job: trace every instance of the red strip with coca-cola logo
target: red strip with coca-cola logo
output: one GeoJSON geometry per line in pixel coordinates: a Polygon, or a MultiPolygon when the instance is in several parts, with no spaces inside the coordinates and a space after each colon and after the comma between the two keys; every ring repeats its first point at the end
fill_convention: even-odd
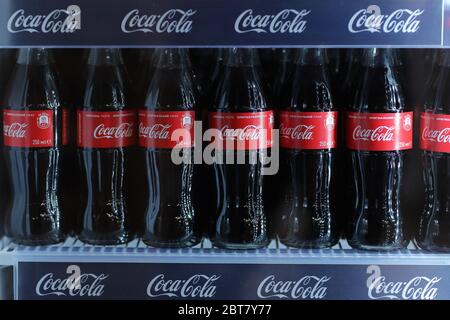
{"type": "Polygon", "coordinates": [[[110,111],[106,112],[78,111],[77,116],[77,143],[78,147],[87,148],[116,148],[132,146],[136,144],[136,113],[133,111],[110,111]]]}
{"type": "Polygon", "coordinates": [[[329,149],[337,147],[337,128],[338,112],[300,112],[282,111],[279,113],[280,131],[280,144],[282,148],[319,150],[317,149],[329,149]]]}
{"type": "Polygon", "coordinates": [[[5,109],[3,112],[3,125],[4,145],[11,147],[36,148],[44,148],[53,147],[55,142],[54,131],[54,112],[51,110],[32,110],[15,110],[5,109]]]}
{"type": "Polygon", "coordinates": [[[189,148],[194,146],[194,131],[195,111],[155,111],[139,110],[139,146],[147,148],[154,148],[169,149],[177,147],[178,148],[189,148]]]}
{"type": "Polygon", "coordinates": [[[411,149],[413,145],[412,141],[413,133],[413,112],[391,113],[368,113],[348,112],[346,120],[346,140],[348,148],[356,150],[379,151],[385,151],[404,150],[411,149]]]}
{"type": "Polygon", "coordinates": [[[450,115],[426,113],[422,113],[420,117],[420,148],[424,150],[436,152],[450,153],[450,115]]]}
{"type": "Polygon", "coordinates": [[[262,112],[247,112],[241,113],[209,112],[209,128],[220,130],[219,138],[215,142],[215,147],[219,149],[246,150],[254,150],[271,148],[273,143],[272,139],[274,120],[273,111],[266,111],[262,112]]]}

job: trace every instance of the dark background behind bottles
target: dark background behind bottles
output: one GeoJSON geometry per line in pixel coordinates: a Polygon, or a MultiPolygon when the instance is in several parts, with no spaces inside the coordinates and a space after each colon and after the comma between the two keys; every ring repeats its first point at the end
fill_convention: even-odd
{"type": "MultiPolygon", "coordinates": [[[[415,109],[415,122],[414,147],[413,151],[409,152],[406,164],[404,180],[405,190],[404,200],[407,229],[410,236],[415,233],[417,218],[423,208],[423,189],[421,159],[420,152],[418,148],[418,124],[419,116],[432,74],[435,50],[427,49],[400,49],[398,51],[403,64],[400,70],[407,104],[415,109]]],[[[87,57],[85,49],[54,49],[53,53],[65,103],[68,108],[74,108],[80,104],[81,92],[86,79],[85,64],[87,57]]],[[[132,103],[137,107],[141,107],[151,78],[151,55],[152,49],[124,49],[123,54],[128,74],[131,80],[132,103]]],[[[196,86],[200,96],[199,114],[208,108],[211,103],[208,92],[211,82],[220,49],[191,49],[190,53],[196,86]]],[[[335,103],[340,111],[346,107],[338,95],[342,94],[337,87],[342,81],[343,77],[349,70],[349,62],[345,60],[346,49],[329,49],[328,53],[330,71],[333,76],[335,103]]],[[[279,49],[260,49],[258,51],[266,89],[271,92],[279,65],[279,49]]],[[[16,55],[16,50],[8,49],[0,49],[0,90],[1,104],[4,105],[5,88],[12,70],[16,55]]],[[[0,208],[0,224],[2,225],[4,200],[8,193],[3,177],[5,169],[1,160],[0,208]]],[[[76,182],[77,176],[76,171],[73,167],[71,178],[76,182]]],[[[73,121],[71,135],[75,136],[75,126],[73,121]]],[[[76,197],[76,188],[72,189],[72,197],[76,197]]],[[[345,212],[340,212],[341,219],[345,216],[345,212]]],[[[342,133],[339,142],[343,144],[342,133]]],[[[1,236],[4,228],[0,228],[1,236]]],[[[352,94],[351,90],[345,94],[352,94]]],[[[269,96],[269,102],[273,97],[269,96]]]]}

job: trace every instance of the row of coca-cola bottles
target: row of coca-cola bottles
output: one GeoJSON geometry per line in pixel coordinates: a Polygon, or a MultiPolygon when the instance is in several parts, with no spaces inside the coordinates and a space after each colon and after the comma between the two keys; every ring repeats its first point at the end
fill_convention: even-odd
{"type": "Polygon", "coordinates": [[[124,244],[140,236],[147,245],[158,247],[184,247],[196,245],[206,235],[217,248],[250,249],[264,247],[276,236],[286,246],[312,248],[332,247],[344,234],[352,248],[386,250],[404,248],[414,236],[422,249],[450,250],[450,93],[450,51],[433,51],[417,54],[416,64],[424,65],[423,73],[409,78],[401,51],[392,49],[327,50],[318,48],[260,50],[245,48],[187,50],[179,48],[124,50],[125,63],[120,49],[58,50],[29,48],[0,51],[0,87],[4,95],[2,102],[2,180],[1,201],[4,231],[14,242],[29,245],[46,245],[61,242],[69,235],[76,235],[81,241],[98,245],[124,244]],[[225,153],[228,161],[243,154],[245,162],[225,161],[211,164],[173,161],[173,148],[188,156],[194,155],[194,120],[202,121],[204,129],[217,129],[215,154],[225,153]],[[270,157],[280,165],[276,175],[263,175],[264,162],[270,157]],[[415,93],[414,85],[425,89],[426,95],[416,107],[406,92],[415,93]],[[273,128],[279,129],[279,145],[273,137],[273,128]],[[172,139],[175,132],[182,132],[180,139],[172,139]],[[413,129],[420,116],[420,130],[413,129]],[[417,210],[417,198],[425,199],[417,210]]]}

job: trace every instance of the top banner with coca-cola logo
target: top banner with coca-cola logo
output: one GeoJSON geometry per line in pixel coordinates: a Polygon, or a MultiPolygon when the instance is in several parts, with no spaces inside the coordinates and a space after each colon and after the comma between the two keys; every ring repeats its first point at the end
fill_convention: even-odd
{"type": "Polygon", "coordinates": [[[256,0],[193,0],[189,1],[179,0],[124,0],[52,0],[40,1],[18,0],[0,0],[0,46],[100,46],[240,46],[244,45],[265,46],[345,45],[352,46],[397,45],[420,46],[438,46],[450,43],[448,32],[449,9],[446,5],[450,0],[348,0],[344,1],[326,0],[317,1],[301,0],[262,1],[256,0]]]}

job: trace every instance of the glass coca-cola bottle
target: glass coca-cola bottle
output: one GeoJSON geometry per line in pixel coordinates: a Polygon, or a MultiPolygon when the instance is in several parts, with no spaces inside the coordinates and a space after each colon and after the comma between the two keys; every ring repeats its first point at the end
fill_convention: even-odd
{"type": "Polygon", "coordinates": [[[78,154],[81,170],[81,211],[78,217],[77,234],[82,241],[100,245],[110,245],[124,243],[132,240],[135,235],[136,221],[135,214],[129,210],[130,194],[133,190],[131,171],[133,167],[133,147],[136,143],[137,139],[136,127],[137,119],[136,111],[129,106],[124,67],[119,49],[91,49],[88,60],[87,75],[82,105],[77,110],[77,136],[78,154]]]}
{"type": "Polygon", "coordinates": [[[258,69],[257,53],[255,49],[232,48],[227,50],[225,54],[225,66],[215,100],[209,111],[209,128],[214,129],[218,138],[214,141],[216,161],[214,164],[217,199],[216,206],[216,213],[211,220],[209,233],[214,246],[232,249],[248,249],[264,247],[269,243],[267,227],[267,213],[265,207],[265,177],[263,173],[263,162],[272,146],[273,113],[267,104],[266,99],[258,69]]]}
{"type": "MultiPolygon", "coordinates": [[[[7,84],[9,80],[16,61],[17,55],[17,50],[11,49],[1,49],[0,52],[0,104],[5,106],[5,95],[7,87],[7,84]]],[[[5,163],[3,159],[3,150],[0,154],[0,239],[4,234],[5,230],[4,225],[4,215],[6,208],[7,201],[9,192],[6,181],[5,177],[6,173],[5,163]]],[[[3,134],[0,137],[0,147],[3,148],[3,134]]],[[[0,113],[0,123],[3,123],[3,115],[4,114],[0,113]]]]}
{"type": "MultiPolygon", "coordinates": [[[[277,66],[272,86],[272,100],[274,109],[277,110],[290,106],[291,102],[294,77],[296,72],[296,62],[299,50],[297,49],[290,49],[285,48],[275,50],[275,58],[277,66]]],[[[279,219],[279,214],[277,211],[279,196],[278,191],[281,189],[278,187],[284,183],[278,172],[277,174],[267,176],[266,181],[267,185],[265,189],[266,193],[265,198],[267,200],[266,205],[267,212],[271,214],[268,215],[268,230],[270,238],[274,238],[276,230],[276,223],[279,219]]],[[[277,114],[275,114],[275,118],[277,118],[277,114]]]]}
{"type": "Polygon", "coordinates": [[[281,242],[288,246],[301,247],[328,247],[337,243],[339,236],[337,221],[336,202],[336,158],[338,114],[333,103],[330,77],[326,62],[326,50],[317,49],[302,49],[298,58],[290,103],[278,109],[281,148],[277,206],[275,210],[278,216],[278,222],[277,233],[281,242]]]}
{"type": "Polygon", "coordinates": [[[202,239],[199,227],[198,211],[193,202],[193,190],[194,170],[193,158],[194,136],[194,123],[196,116],[196,98],[187,49],[158,49],[154,53],[155,57],[154,74],[148,90],[145,106],[139,110],[139,170],[144,178],[142,185],[147,194],[144,198],[145,202],[139,210],[145,217],[145,226],[142,240],[148,245],[158,247],[186,247],[195,245],[202,239]],[[186,161],[178,163],[171,157],[173,149],[177,150],[181,158],[185,157],[186,161]],[[176,138],[178,134],[184,136],[176,138]]]}
{"type": "Polygon", "coordinates": [[[42,245],[58,243],[65,238],[66,228],[62,204],[61,161],[63,157],[63,146],[65,142],[65,126],[60,94],[48,49],[33,48],[20,50],[17,62],[8,85],[3,112],[3,129],[4,157],[8,186],[8,197],[6,213],[6,232],[15,242],[30,245],[42,245]]]}
{"type": "Polygon", "coordinates": [[[399,64],[392,49],[373,48],[364,50],[361,64],[362,68],[353,102],[349,107],[346,116],[346,141],[350,161],[348,174],[349,182],[349,203],[351,207],[351,214],[347,236],[349,244],[355,248],[378,250],[386,250],[399,249],[405,247],[409,241],[405,235],[404,224],[403,182],[405,161],[407,150],[412,149],[413,123],[413,114],[406,105],[398,71],[399,64]]]}
{"type": "Polygon", "coordinates": [[[424,107],[420,117],[420,147],[422,151],[423,175],[425,190],[425,203],[420,218],[418,231],[416,239],[420,247],[428,250],[450,252],[450,204],[449,200],[450,182],[450,155],[450,96],[449,92],[450,76],[450,51],[446,50],[441,53],[440,61],[432,72],[438,75],[430,81],[424,107]]]}

